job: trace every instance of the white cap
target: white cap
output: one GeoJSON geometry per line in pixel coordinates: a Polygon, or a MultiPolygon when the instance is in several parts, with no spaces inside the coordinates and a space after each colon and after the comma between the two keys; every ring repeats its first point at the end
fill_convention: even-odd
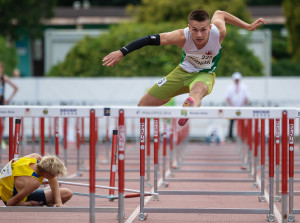
{"type": "Polygon", "coordinates": [[[232,78],[235,80],[240,80],[242,78],[242,74],[238,72],[234,72],[232,75],[232,78]]]}

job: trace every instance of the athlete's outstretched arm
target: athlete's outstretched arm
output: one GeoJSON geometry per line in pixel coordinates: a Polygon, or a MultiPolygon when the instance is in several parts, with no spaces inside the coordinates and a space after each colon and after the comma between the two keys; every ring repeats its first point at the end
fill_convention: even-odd
{"type": "Polygon", "coordinates": [[[257,19],[257,20],[250,24],[249,24],[245,22],[233,15],[227,12],[223,11],[217,10],[214,14],[212,18],[212,23],[216,25],[219,30],[220,34],[220,43],[225,38],[226,34],[226,28],[225,24],[228,23],[239,27],[250,31],[254,31],[256,28],[262,24],[266,24],[265,20],[262,18],[257,19]]]}
{"type": "Polygon", "coordinates": [[[175,31],[158,34],[154,35],[150,35],[142,37],[133,41],[119,50],[115,51],[112,52],[103,58],[102,63],[103,61],[103,66],[110,66],[112,67],[119,62],[122,58],[128,54],[145,46],[150,45],[176,45],[180,47],[184,46],[185,39],[184,35],[183,30],[175,30],[175,31]]]}

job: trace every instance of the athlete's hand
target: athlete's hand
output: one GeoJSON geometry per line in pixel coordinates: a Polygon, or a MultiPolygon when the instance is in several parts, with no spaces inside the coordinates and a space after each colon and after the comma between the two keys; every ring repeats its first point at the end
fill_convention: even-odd
{"type": "Polygon", "coordinates": [[[262,24],[266,24],[266,23],[265,19],[261,18],[258,19],[249,25],[248,29],[249,31],[253,31],[262,24]]]}
{"type": "Polygon", "coordinates": [[[119,50],[112,52],[106,56],[102,59],[103,64],[101,65],[106,66],[110,66],[112,67],[120,61],[123,57],[123,55],[121,51],[119,50]]]}

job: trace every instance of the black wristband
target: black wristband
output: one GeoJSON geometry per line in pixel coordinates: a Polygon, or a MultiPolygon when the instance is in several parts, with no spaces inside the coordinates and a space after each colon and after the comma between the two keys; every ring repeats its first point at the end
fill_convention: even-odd
{"type": "Polygon", "coordinates": [[[125,56],[129,53],[133,51],[141,48],[148,45],[160,45],[160,35],[158,34],[154,34],[156,35],[150,35],[142,37],[136,40],[135,40],[124,47],[123,47],[119,50],[122,52],[123,56],[125,56]]]}
{"type": "Polygon", "coordinates": [[[123,56],[125,56],[130,52],[124,47],[123,47],[119,50],[122,52],[123,56]]]}

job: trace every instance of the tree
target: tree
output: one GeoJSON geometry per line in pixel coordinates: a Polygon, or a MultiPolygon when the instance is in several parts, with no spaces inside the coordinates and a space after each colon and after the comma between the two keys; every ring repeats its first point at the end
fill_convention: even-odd
{"type": "Polygon", "coordinates": [[[10,75],[12,72],[15,67],[16,69],[17,63],[17,53],[15,48],[13,47],[8,46],[6,39],[0,36],[0,61],[3,62],[4,66],[4,73],[10,75]]]}
{"type": "MultiPolygon", "coordinates": [[[[102,5],[109,6],[124,6],[128,4],[139,4],[140,2],[140,0],[106,0],[86,0],[88,1],[89,1],[90,5],[95,6],[104,6],[102,5]]],[[[60,0],[57,2],[58,6],[71,6],[75,0],[60,0]]],[[[82,4],[85,0],[78,0],[76,1],[80,1],[82,4]]]]}
{"type": "Polygon", "coordinates": [[[286,27],[288,30],[288,47],[289,51],[292,55],[294,61],[296,62],[300,62],[300,11],[300,1],[298,0],[284,0],[283,3],[284,12],[286,19],[286,27]]]}
{"type": "MultiPolygon", "coordinates": [[[[111,27],[109,33],[101,35],[100,37],[95,39],[87,37],[78,43],[69,53],[64,61],[58,65],[53,67],[48,75],[53,76],[122,76],[126,77],[131,76],[164,76],[173,70],[180,62],[180,58],[182,50],[175,46],[145,47],[127,56],[117,65],[113,67],[103,67],[100,60],[108,53],[117,49],[142,36],[152,34],[171,31],[177,29],[187,27],[187,16],[191,10],[198,8],[205,4],[205,9],[211,14],[218,9],[229,11],[244,20],[248,20],[248,16],[245,4],[245,0],[217,0],[213,1],[203,0],[192,1],[182,0],[143,0],[141,5],[136,7],[130,6],[128,8],[137,18],[137,23],[125,23],[111,27]],[[228,5],[232,6],[229,9],[228,5]]],[[[237,28],[229,25],[227,28],[227,37],[222,44],[222,58],[216,73],[219,76],[230,76],[234,71],[238,71],[242,73],[246,76],[256,76],[261,75],[262,65],[257,57],[246,47],[247,36],[240,36],[237,28]]]]}
{"type": "Polygon", "coordinates": [[[187,15],[193,10],[200,8],[205,9],[211,16],[217,10],[224,10],[229,12],[244,20],[249,21],[250,15],[246,8],[245,0],[216,0],[212,1],[204,0],[191,1],[183,0],[163,0],[165,1],[157,0],[142,0],[141,5],[134,6],[130,4],[127,8],[128,12],[135,17],[138,22],[150,22],[154,23],[161,22],[168,22],[187,21],[187,15]]]}
{"type": "Polygon", "coordinates": [[[13,40],[17,38],[18,35],[16,31],[19,30],[25,30],[32,36],[42,35],[41,31],[40,26],[41,19],[47,19],[51,18],[54,14],[54,9],[57,0],[45,0],[47,1],[39,0],[13,1],[9,0],[0,0],[0,35],[6,36],[13,40]]]}

